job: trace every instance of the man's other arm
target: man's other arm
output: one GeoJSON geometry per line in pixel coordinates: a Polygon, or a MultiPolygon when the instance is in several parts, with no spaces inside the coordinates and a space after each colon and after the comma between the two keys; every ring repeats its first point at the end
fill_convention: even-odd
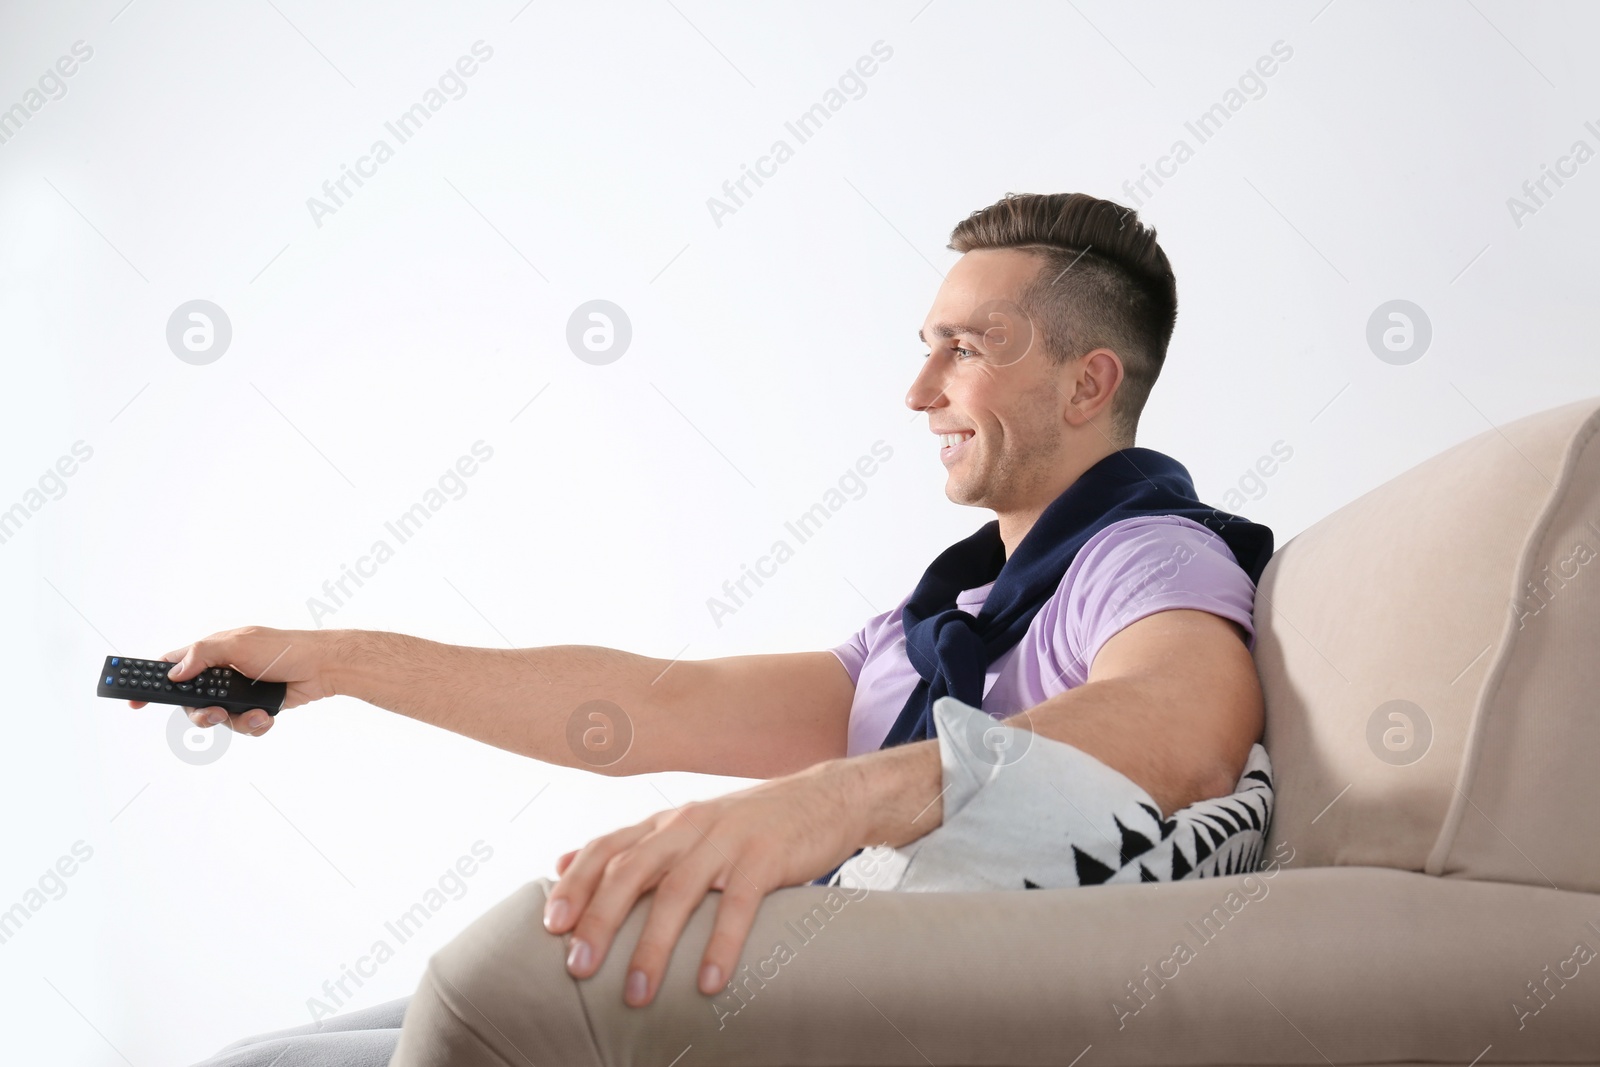
{"type": "MultiPolygon", "coordinates": [[[[1238,624],[1203,610],[1173,609],[1149,615],[1120,630],[1099,648],[1086,682],[1002,721],[1070,744],[1090,754],[1147,790],[1165,816],[1196,801],[1232,794],[1252,746],[1263,734],[1264,704],[1254,662],[1238,624]]],[[[942,823],[942,775],[937,740],[927,740],[849,759],[857,806],[878,813],[864,844],[905,845],[942,823]]]]}

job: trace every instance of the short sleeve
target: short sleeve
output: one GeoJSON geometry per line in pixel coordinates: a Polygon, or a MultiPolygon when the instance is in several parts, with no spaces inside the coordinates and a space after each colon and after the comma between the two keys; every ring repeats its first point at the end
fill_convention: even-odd
{"type": "Polygon", "coordinates": [[[1247,634],[1247,647],[1254,652],[1253,610],[1255,586],[1220,535],[1190,519],[1171,515],[1138,517],[1111,524],[1091,538],[1078,553],[1063,580],[1061,617],[1050,633],[1057,659],[1081,685],[1102,645],[1123,628],[1149,615],[1172,609],[1204,610],[1239,624],[1247,634]]]}
{"type": "Polygon", "coordinates": [[[908,593],[896,606],[871,618],[850,638],[829,650],[839,659],[849,675],[853,685],[859,686],[861,672],[866,661],[876,647],[884,642],[887,631],[897,631],[896,621],[910,597],[908,593]]]}
{"type": "Polygon", "coordinates": [[[840,660],[849,675],[853,686],[858,684],[861,671],[868,653],[866,628],[865,627],[847,640],[829,650],[840,660]]]}

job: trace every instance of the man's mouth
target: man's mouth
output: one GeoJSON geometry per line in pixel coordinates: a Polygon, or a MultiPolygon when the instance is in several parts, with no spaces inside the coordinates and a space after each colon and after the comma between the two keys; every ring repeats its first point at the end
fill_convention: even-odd
{"type": "Polygon", "coordinates": [[[974,431],[963,430],[939,435],[941,461],[947,464],[951,463],[963,453],[968,443],[975,435],[974,431]]]}

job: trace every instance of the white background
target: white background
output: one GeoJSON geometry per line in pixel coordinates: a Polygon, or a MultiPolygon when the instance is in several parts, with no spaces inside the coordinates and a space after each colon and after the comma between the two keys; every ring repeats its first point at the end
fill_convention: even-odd
{"type": "Polygon", "coordinates": [[[1122,185],[1155,162],[1280,39],[1294,54],[1143,206],[1179,277],[1180,321],[1137,442],[1179,457],[1214,504],[1281,440],[1294,453],[1240,510],[1287,539],[1344,503],[1451,444],[1527,414],[1600,392],[1591,334],[1600,161],[1589,162],[1519,227],[1506,202],[1581,139],[1600,149],[1595,4],[1510,2],[992,5],[945,0],[773,7],[685,0],[606,5],[112,1],[3,5],[0,109],[14,104],[79,40],[94,54],[0,150],[0,340],[6,383],[0,509],[16,504],[79,439],[94,454],[0,551],[6,677],[0,910],[16,903],[80,839],[94,854],[0,950],[7,1061],[149,1066],[190,1063],[247,1034],[309,1021],[308,1003],[480,839],[494,855],[345,1008],[409,994],[429,953],[491,904],[596,834],[746,781],[674,774],[615,780],[529,761],[343,698],[285,714],[266,739],[236,738],[217,762],[194,767],[168,748],[166,711],[98,700],[90,687],[103,654],[153,655],[236,624],[310,627],[307,603],[480,438],[495,452],[453,500],[325,625],[395,630],[476,646],[596,643],[669,658],[828,648],[904,595],[935,553],[991,517],[947,502],[934,440],[903,400],[923,355],[914,335],[954,254],[943,247],[955,222],[1009,192],[1085,191],[1136,206],[1122,185]],[[881,438],[895,455],[750,603],[716,627],[705,604],[881,438]],[[305,202],[355,160],[477,40],[494,55],[345,205],[316,224],[305,202]],[[746,204],[717,224],[705,204],[851,68],[880,39],[893,56],[746,204]],[[173,309],[199,297],[221,305],[234,328],[230,349],[207,367],[177,360],[164,336],[173,309]],[[625,308],[634,336],[622,359],[595,367],[567,348],[568,315],[595,297],[625,308]],[[1392,366],[1367,347],[1368,316],[1397,297],[1424,308],[1434,337],[1421,360],[1392,366]]]}

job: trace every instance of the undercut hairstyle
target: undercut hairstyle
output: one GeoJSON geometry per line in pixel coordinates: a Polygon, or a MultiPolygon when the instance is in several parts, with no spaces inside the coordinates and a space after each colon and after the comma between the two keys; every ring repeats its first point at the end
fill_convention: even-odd
{"type": "Polygon", "coordinates": [[[954,228],[948,248],[963,253],[978,249],[1019,249],[1038,253],[1043,260],[1039,272],[1019,297],[1019,308],[1030,318],[1049,358],[1058,367],[1102,346],[1115,352],[1122,362],[1125,377],[1112,398],[1110,419],[1116,440],[1131,446],[1139,418],[1163,364],[1178,313],[1175,280],[1168,258],[1157,242],[1155,229],[1140,223],[1134,210],[1081,193],[1059,194],[1011,194],[969,216],[954,228]]]}

